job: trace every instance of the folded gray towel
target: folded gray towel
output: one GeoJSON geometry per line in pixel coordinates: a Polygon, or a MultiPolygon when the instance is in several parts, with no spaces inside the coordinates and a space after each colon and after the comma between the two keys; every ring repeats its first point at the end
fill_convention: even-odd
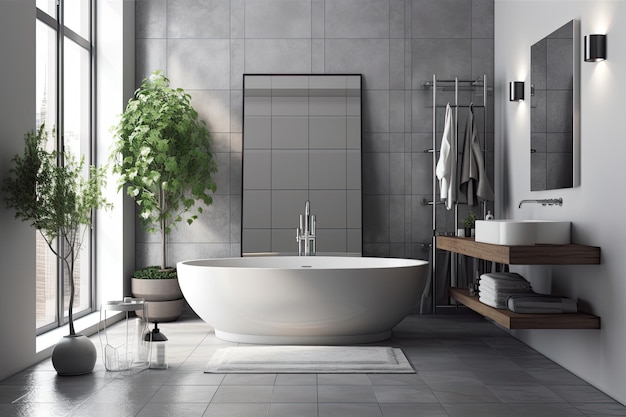
{"type": "Polygon", "coordinates": [[[514,312],[521,313],[555,314],[568,313],[575,313],[578,311],[577,304],[574,300],[564,297],[542,294],[516,294],[508,297],[507,302],[508,309],[514,312]]]}

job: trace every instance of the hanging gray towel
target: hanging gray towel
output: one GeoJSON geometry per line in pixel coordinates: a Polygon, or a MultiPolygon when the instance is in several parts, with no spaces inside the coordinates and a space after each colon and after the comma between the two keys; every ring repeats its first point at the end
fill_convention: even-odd
{"type": "Polygon", "coordinates": [[[472,104],[470,104],[465,133],[461,167],[460,182],[460,190],[467,198],[468,205],[473,206],[477,205],[479,199],[490,201],[494,201],[494,193],[486,173],[485,164],[480,146],[478,131],[475,123],[472,104]]]}

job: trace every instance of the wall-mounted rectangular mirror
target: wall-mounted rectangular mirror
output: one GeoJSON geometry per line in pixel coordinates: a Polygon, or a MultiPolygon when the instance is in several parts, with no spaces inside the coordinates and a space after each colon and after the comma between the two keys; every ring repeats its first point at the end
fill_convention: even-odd
{"type": "Polygon", "coordinates": [[[578,21],[572,20],[531,46],[531,139],[530,143],[531,177],[531,191],[565,188],[569,188],[579,185],[579,152],[580,146],[579,111],[579,72],[580,58],[578,21]]]}
{"type": "Polygon", "coordinates": [[[310,201],[310,212],[316,216],[317,254],[347,253],[362,254],[361,165],[361,75],[288,75],[244,74],[243,183],[242,206],[242,254],[269,253],[292,255],[297,253],[296,229],[299,225],[299,215],[304,213],[306,199],[310,201]]]}

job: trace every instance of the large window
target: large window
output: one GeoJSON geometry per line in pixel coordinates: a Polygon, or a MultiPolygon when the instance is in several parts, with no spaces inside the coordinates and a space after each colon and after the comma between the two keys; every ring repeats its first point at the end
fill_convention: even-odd
{"type": "MultiPolygon", "coordinates": [[[[84,156],[87,162],[92,160],[92,93],[93,55],[92,0],[37,0],[36,45],[36,128],[45,124],[49,139],[48,148],[69,151],[79,157],[84,156]]],[[[36,324],[38,333],[63,325],[67,320],[69,297],[69,277],[37,231],[36,279],[37,283],[36,324]]],[[[74,305],[74,316],[79,317],[91,311],[94,301],[91,260],[92,256],[91,236],[86,236],[84,245],[77,262],[73,278],[76,285],[76,293],[74,305]]]]}

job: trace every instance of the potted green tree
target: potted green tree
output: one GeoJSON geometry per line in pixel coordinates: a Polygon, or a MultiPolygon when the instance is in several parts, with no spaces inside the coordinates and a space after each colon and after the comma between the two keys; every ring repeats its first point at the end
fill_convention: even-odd
{"type": "Polygon", "coordinates": [[[52,355],[52,362],[59,375],[78,375],[92,372],[97,356],[96,350],[90,339],[74,331],[73,308],[75,291],[74,274],[75,263],[84,240],[86,230],[92,226],[93,210],[112,207],[103,196],[102,190],[105,185],[106,169],[89,165],[86,169],[84,158],[78,159],[69,152],[46,151],[45,144],[48,136],[43,124],[36,132],[32,131],[25,135],[25,147],[23,156],[14,155],[9,173],[3,184],[6,206],[15,210],[17,219],[28,222],[40,232],[50,249],[61,262],[69,279],[70,291],[68,310],[69,334],[61,339],[54,347],[52,355]],[[57,164],[61,159],[64,164],[57,164]]]}
{"type": "Polygon", "coordinates": [[[183,302],[175,272],[168,268],[166,256],[166,236],[178,222],[185,220],[190,225],[206,207],[212,203],[211,193],[217,191],[213,176],[218,171],[211,148],[211,137],[204,121],[200,120],[197,112],[191,105],[191,97],[183,89],[170,87],[170,81],[162,71],[155,71],[151,76],[145,79],[130,100],[117,125],[113,128],[117,138],[112,156],[115,172],[120,174],[120,185],[139,205],[139,219],[148,232],[159,233],[161,240],[161,266],[136,271],[131,282],[132,294],[150,301],[148,314],[151,321],[164,321],[176,319],[182,311],[183,302]]]}

